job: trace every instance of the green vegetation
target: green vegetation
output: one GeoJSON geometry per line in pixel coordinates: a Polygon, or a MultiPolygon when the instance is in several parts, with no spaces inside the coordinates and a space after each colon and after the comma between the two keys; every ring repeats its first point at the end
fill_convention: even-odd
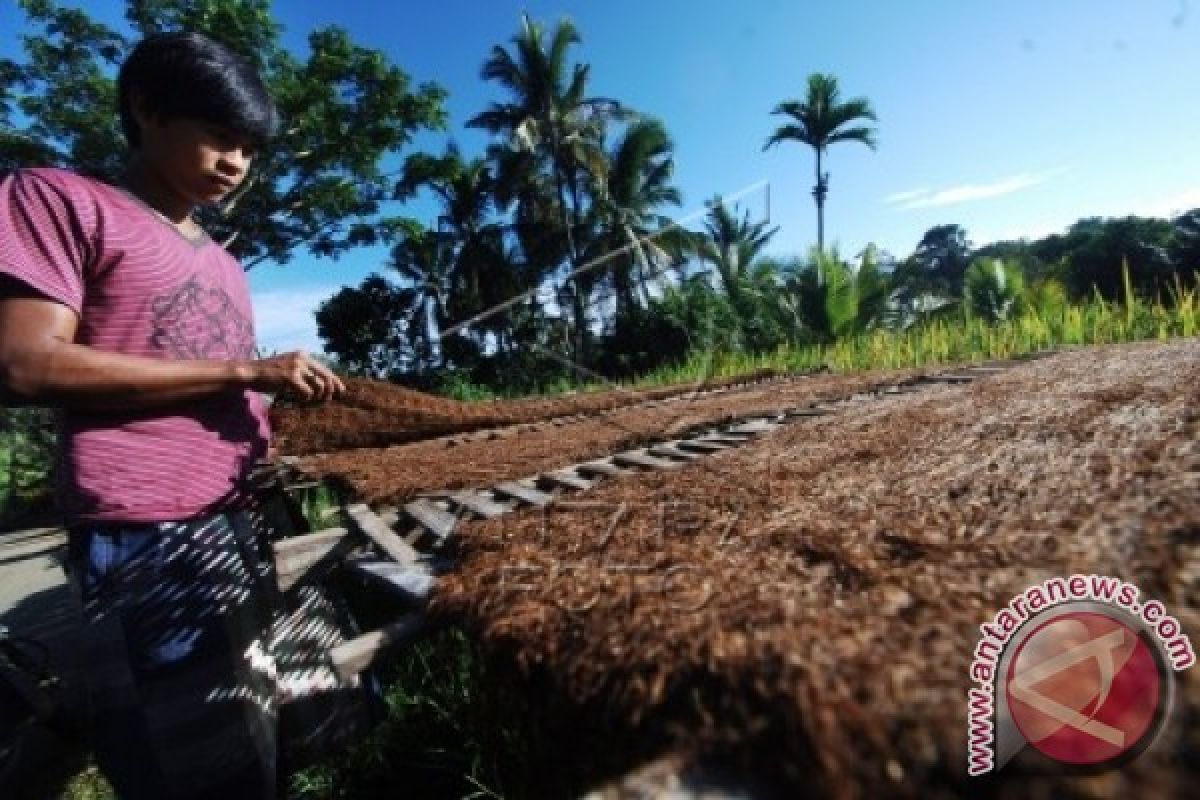
{"type": "Polygon", "coordinates": [[[0,408],[0,523],[17,522],[28,513],[44,507],[49,503],[54,441],[51,415],[44,410],[23,408],[0,408]]]}
{"type": "Polygon", "coordinates": [[[404,780],[405,792],[421,797],[499,798],[514,791],[512,783],[526,765],[518,709],[503,707],[503,698],[486,689],[490,680],[468,636],[450,628],[408,649],[387,666],[382,674],[387,715],[384,721],[349,749],[291,776],[288,795],[299,800],[334,798],[383,798],[396,796],[398,781],[404,780]]]}
{"type": "Polygon", "coordinates": [[[1130,288],[1130,302],[1109,302],[1097,292],[1090,302],[1076,305],[1056,305],[1053,294],[1044,288],[1023,295],[1031,306],[1022,314],[996,322],[975,314],[944,316],[903,331],[879,329],[838,339],[832,343],[780,348],[771,352],[749,353],[722,350],[714,353],[697,353],[683,363],[660,369],[633,383],[640,387],[697,381],[709,376],[719,379],[762,370],[798,371],[827,368],[835,372],[874,369],[893,369],[1016,356],[1062,346],[1077,346],[1194,336],[1200,332],[1200,273],[1188,287],[1179,279],[1172,288],[1170,303],[1140,299],[1130,288]],[[1049,295],[1049,302],[1037,299],[1049,295]]]}
{"type": "MultiPolygon", "coordinates": [[[[548,27],[526,16],[510,41],[479,54],[480,76],[499,96],[467,123],[492,135],[482,153],[464,153],[450,141],[437,153],[407,152],[414,135],[445,126],[445,91],[434,85],[417,86],[382,53],[357,46],[338,27],[312,31],[306,60],[284,50],[269,0],[160,0],[128,3],[128,36],[47,0],[18,0],[38,32],[26,41],[24,63],[0,59],[0,174],[23,166],[64,166],[112,179],[123,153],[114,108],[113,73],[135,39],[154,30],[205,31],[261,63],[290,128],[256,163],[246,186],[201,222],[250,268],[263,261],[285,263],[298,251],[331,258],[363,245],[385,243],[390,253],[378,273],[326,300],[316,315],[325,350],[344,372],[388,379],[470,401],[573,390],[692,383],[761,371],[889,369],[1013,356],[1055,347],[1198,335],[1200,319],[1200,208],[1170,219],[1082,219],[1059,235],[974,247],[957,223],[935,225],[902,259],[870,245],[850,259],[825,245],[826,149],[843,140],[875,147],[874,112],[867,97],[841,102],[836,75],[812,74],[803,100],[784,100],[774,110],[789,120],[769,135],[766,146],[795,141],[813,148],[816,159],[817,246],[804,255],[767,255],[776,227],[717,197],[695,230],[676,225],[668,214],[684,204],[675,177],[674,144],[666,123],[614,99],[591,96],[591,65],[574,58],[584,38],[569,20],[548,27]],[[437,205],[433,220],[414,220],[395,213],[421,194],[437,205]],[[402,170],[385,173],[380,165],[402,156],[402,170]]],[[[398,791],[437,797],[519,795],[518,777],[525,763],[518,713],[504,709],[467,637],[451,630],[406,652],[386,668],[387,720],[354,747],[292,777],[292,795],[303,798],[394,796],[398,791]]],[[[46,498],[52,442],[46,413],[12,408],[0,428],[0,498],[6,514],[24,512],[46,498]]],[[[321,525],[341,498],[322,487],[303,496],[304,513],[321,525]]],[[[91,769],[75,778],[66,794],[74,800],[112,796],[91,769]]]]}

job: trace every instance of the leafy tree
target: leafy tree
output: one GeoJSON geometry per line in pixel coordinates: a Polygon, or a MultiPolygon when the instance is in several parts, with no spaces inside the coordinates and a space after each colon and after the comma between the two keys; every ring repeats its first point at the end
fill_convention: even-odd
{"type": "Polygon", "coordinates": [[[1068,230],[1064,243],[1066,267],[1065,282],[1074,297],[1083,297],[1096,290],[1107,299],[1121,300],[1123,292],[1122,266],[1127,261],[1134,290],[1148,294],[1163,293],[1170,284],[1173,267],[1168,249],[1172,242],[1173,226],[1166,220],[1130,216],[1116,219],[1091,218],[1078,221],[1068,230]]]}
{"type": "MultiPolygon", "coordinates": [[[[402,178],[395,185],[395,198],[407,200],[423,188],[431,191],[439,204],[438,233],[444,237],[450,252],[452,279],[446,299],[447,320],[460,322],[511,299],[526,288],[519,270],[506,246],[503,226],[492,217],[495,181],[488,163],[482,158],[464,159],[458,147],[452,142],[441,157],[422,153],[412,155],[406,160],[402,178]]],[[[504,311],[489,315],[475,327],[481,337],[488,331],[501,336],[509,325],[508,314],[504,311]]]]}
{"type": "Polygon", "coordinates": [[[684,340],[685,344],[677,344],[668,355],[680,358],[688,352],[711,352],[718,349],[738,350],[744,346],[740,330],[740,320],[725,293],[717,291],[708,283],[704,274],[687,276],[678,285],[667,288],[661,297],[652,301],[651,313],[667,321],[673,329],[672,341],[684,340]]]}
{"type": "Polygon", "coordinates": [[[1027,239],[1019,239],[994,242],[976,249],[972,253],[973,260],[984,258],[1001,260],[1008,264],[1017,266],[1028,281],[1038,281],[1057,276],[1061,256],[1048,260],[1044,259],[1038,249],[1038,243],[1027,239]]]}
{"type": "Polygon", "coordinates": [[[121,170],[125,149],[116,114],[115,72],[138,38],[159,31],[190,30],[206,33],[258,64],[285,121],[282,134],[269,150],[255,159],[244,185],[219,206],[201,212],[201,223],[249,268],[266,260],[284,263],[300,247],[317,256],[335,256],[353,247],[392,239],[404,227],[400,218],[383,213],[391,185],[379,169],[382,160],[403,150],[417,131],[444,126],[444,91],[432,83],[413,88],[409,76],[379,51],[356,46],[344,30],[332,26],[309,34],[310,56],[303,62],[280,46],[281,27],[274,21],[269,0],[130,0],[126,15],[134,40],[91,19],[83,10],[61,8],[49,0],[17,0],[38,33],[23,37],[25,62],[0,61],[0,172],[26,166],[62,166],[115,182],[121,170]],[[16,112],[28,122],[19,128],[16,112]]]}
{"type": "Polygon", "coordinates": [[[1173,222],[1173,236],[1170,248],[1170,258],[1175,270],[1186,275],[1195,272],[1200,272],[1200,207],[1179,215],[1173,222]]]}
{"type": "Polygon", "coordinates": [[[417,230],[406,236],[393,247],[388,265],[399,273],[406,287],[401,296],[407,307],[407,339],[413,354],[415,371],[423,372],[440,365],[443,357],[440,344],[442,331],[452,323],[447,307],[459,280],[455,270],[454,243],[452,235],[430,230],[417,230]]]}
{"type": "Polygon", "coordinates": [[[712,265],[719,275],[722,287],[732,304],[736,307],[740,300],[739,294],[742,284],[740,278],[749,273],[752,265],[778,231],[778,227],[768,228],[768,221],[751,222],[748,210],[739,218],[717,195],[709,204],[709,212],[705,218],[703,231],[693,237],[693,252],[701,261],[712,265]]]}
{"type": "Polygon", "coordinates": [[[933,227],[924,234],[911,257],[901,265],[894,277],[897,286],[909,295],[928,293],[952,297],[961,296],[964,275],[971,259],[971,244],[967,239],[966,230],[955,223],[933,227]]]}
{"type": "Polygon", "coordinates": [[[412,290],[403,290],[379,274],[371,274],[357,287],[346,287],[322,303],[316,313],[317,330],[326,351],[334,356],[339,366],[356,374],[380,378],[395,374],[403,367],[403,356],[406,351],[405,335],[409,310],[412,304],[412,290]]]}
{"type": "Polygon", "coordinates": [[[877,120],[876,116],[865,96],[841,102],[837,79],[834,75],[813,73],[809,77],[804,101],[787,100],[778,104],[772,113],[789,117],[792,121],[776,129],[764,146],[765,150],[783,141],[795,141],[812,147],[816,156],[816,184],[812,192],[817,206],[818,226],[817,248],[824,250],[824,206],[829,186],[829,174],[822,171],[822,160],[826,149],[833,144],[845,141],[858,141],[874,150],[876,146],[875,129],[857,122],[877,120]]]}
{"type": "Polygon", "coordinates": [[[842,261],[836,250],[822,252],[814,248],[807,260],[794,259],[781,267],[784,283],[781,299],[809,340],[828,342],[864,331],[881,324],[885,313],[888,296],[887,279],[879,272],[877,252],[872,247],[865,250],[859,265],[855,267],[842,261]]]}
{"type": "Polygon", "coordinates": [[[33,408],[0,408],[0,521],[9,522],[24,513],[35,509],[40,505],[49,502],[49,487],[55,463],[54,452],[54,419],[47,409],[33,408]]]}

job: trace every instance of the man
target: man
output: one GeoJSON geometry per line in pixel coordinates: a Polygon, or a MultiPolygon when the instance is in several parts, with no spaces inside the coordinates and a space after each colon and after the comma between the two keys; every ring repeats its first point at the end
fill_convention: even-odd
{"type": "Polygon", "coordinates": [[[7,404],[47,405],[59,410],[60,450],[58,498],[68,526],[72,567],[82,587],[86,619],[87,711],[99,764],[121,798],[274,797],[277,783],[271,657],[262,644],[269,611],[269,572],[246,478],[251,466],[266,453],[269,432],[262,392],[293,391],[306,399],[325,400],[345,390],[334,373],[301,351],[257,360],[249,294],[242,267],[191,219],[194,208],[219,201],[244,180],[254,155],[276,132],[277,112],[253,67],[224,47],[196,33],[154,35],[139,44],[119,71],[119,114],[132,155],[119,186],[56,169],[21,170],[0,180],[0,389],[7,404]]]}

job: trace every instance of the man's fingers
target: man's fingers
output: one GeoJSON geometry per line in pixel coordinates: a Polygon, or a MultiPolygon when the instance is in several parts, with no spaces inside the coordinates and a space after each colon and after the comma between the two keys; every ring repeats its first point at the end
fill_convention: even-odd
{"type": "Polygon", "coordinates": [[[306,400],[326,401],[345,391],[345,385],[332,370],[303,351],[287,354],[291,373],[288,383],[306,400]]]}

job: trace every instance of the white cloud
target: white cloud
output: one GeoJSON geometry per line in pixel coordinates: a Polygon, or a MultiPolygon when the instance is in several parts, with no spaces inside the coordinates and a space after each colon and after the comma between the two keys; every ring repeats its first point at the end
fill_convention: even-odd
{"type": "Polygon", "coordinates": [[[1038,173],[1021,173],[984,184],[967,184],[936,190],[921,189],[897,193],[883,199],[888,205],[898,205],[900,209],[907,210],[947,206],[1014,193],[1042,184],[1064,171],[1063,167],[1038,173]]]}
{"type": "Polygon", "coordinates": [[[341,289],[341,285],[330,285],[325,287],[260,291],[252,293],[258,344],[262,350],[282,352],[301,349],[317,353],[323,352],[321,342],[317,334],[314,314],[320,303],[341,289]]]}
{"type": "Polygon", "coordinates": [[[890,205],[898,204],[913,200],[928,194],[930,190],[926,188],[911,190],[894,193],[883,198],[884,203],[890,205]]]}
{"type": "Polygon", "coordinates": [[[1165,218],[1169,219],[1196,208],[1200,208],[1200,187],[1196,187],[1162,198],[1146,202],[1138,205],[1133,213],[1143,216],[1165,218]]]}

